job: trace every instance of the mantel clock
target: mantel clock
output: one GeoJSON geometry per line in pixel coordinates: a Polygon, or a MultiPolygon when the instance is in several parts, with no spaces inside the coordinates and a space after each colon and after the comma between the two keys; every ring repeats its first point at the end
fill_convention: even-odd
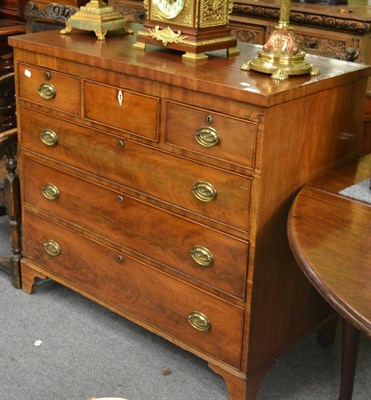
{"type": "Polygon", "coordinates": [[[143,29],[138,32],[137,41],[134,46],[145,50],[146,44],[151,44],[185,52],[182,57],[195,60],[205,59],[208,57],[204,52],[215,50],[226,49],[228,54],[235,54],[239,52],[236,46],[237,42],[236,38],[232,35],[228,23],[233,4],[233,0],[144,0],[144,5],[147,14],[147,18],[144,24],[143,29]]]}

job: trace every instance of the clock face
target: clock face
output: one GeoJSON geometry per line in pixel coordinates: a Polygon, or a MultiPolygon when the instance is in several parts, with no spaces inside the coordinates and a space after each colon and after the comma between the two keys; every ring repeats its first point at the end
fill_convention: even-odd
{"type": "Polygon", "coordinates": [[[164,19],[170,20],[175,18],[180,14],[184,7],[186,0],[153,0],[153,4],[157,9],[159,15],[164,19]]]}

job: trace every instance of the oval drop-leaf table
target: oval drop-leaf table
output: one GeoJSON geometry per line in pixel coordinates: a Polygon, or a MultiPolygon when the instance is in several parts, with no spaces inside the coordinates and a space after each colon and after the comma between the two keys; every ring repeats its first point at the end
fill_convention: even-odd
{"type": "Polygon", "coordinates": [[[352,395],[360,331],[371,339],[371,205],[368,201],[371,194],[367,192],[371,183],[371,153],[361,158],[349,162],[331,170],[316,178],[303,187],[293,203],[288,220],[288,233],[290,245],[297,261],[304,273],[314,286],[343,319],[343,349],[340,400],[350,400],[352,395]],[[366,183],[365,195],[361,200],[347,197],[340,193],[345,189],[362,182],[366,183]]]}

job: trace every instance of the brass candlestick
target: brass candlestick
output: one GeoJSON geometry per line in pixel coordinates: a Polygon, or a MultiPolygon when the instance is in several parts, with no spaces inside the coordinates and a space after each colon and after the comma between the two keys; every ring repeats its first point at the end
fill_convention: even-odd
{"type": "Polygon", "coordinates": [[[118,12],[113,11],[113,8],[109,6],[102,0],[92,0],[84,6],[80,7],[80,10],[69,18],[66,23],[66,27],[59,32],[62,34],[66,34],[70,32],[75,28],[83,30],[94,31],[99,40],[104,40],[107,31],[121,29],[128,33],[130,32],[127,28],[127,20],[121,16],[118,12]]]}
{"type": "Polygon", "coordinates": [[[272,79],[283,80],[288,79],[289,76],[306,74],[317,75],[321,72],[305,60],[305,53],[301,50],[290,24],[290,8],[291,0],[281,0],[279,22],[263,47],[258,53],[257,57],[247,62],[241,66],[241,70],[251,70],[271,74],[272,79]]]}

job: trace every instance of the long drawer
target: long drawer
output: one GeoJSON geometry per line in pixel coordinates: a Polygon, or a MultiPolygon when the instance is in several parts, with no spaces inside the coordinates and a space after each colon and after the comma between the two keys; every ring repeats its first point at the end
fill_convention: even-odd
{"type": "Polygon", "coordinates": [[[241,350],[241,341],[243,325],[243,313],[242,309],[148,266],[132,259],[121,255],[109,248],[92,241],[56,224],[50,224],[48,220],[26,212],[24,216],[24,255],[26,259],[38,265],[52,278],[58,277],[66,284],[84,292],[104,303],[111,305],[127,314],[146,322],[188,344],[237,368],[240,366],[241,350]]]}
{"type": "Polygon", "coordinates": [[[208,219],[223,223],[246,233],[249,229],[250,198],[252,179],[247,177],[203,165],[115,136],[81,126],[28,109],[23,107],[21,114],[21,143],[25,148],[69,165],[113,181],[141,193],[196,213],[208,219]]]}
{"type": "Polygon", "coordinates": [[[27,186],[23,198],[24,204],[40,208],[73,224],[84,228],[137,253],[139,257],[150,259],[188,275],[195,279],[239,298],[243,298],[245,289],[248,249],[248,243],[223,234],[140,201],[62,172],[25,157],[22,163],[22,173],[27,186]]]}

